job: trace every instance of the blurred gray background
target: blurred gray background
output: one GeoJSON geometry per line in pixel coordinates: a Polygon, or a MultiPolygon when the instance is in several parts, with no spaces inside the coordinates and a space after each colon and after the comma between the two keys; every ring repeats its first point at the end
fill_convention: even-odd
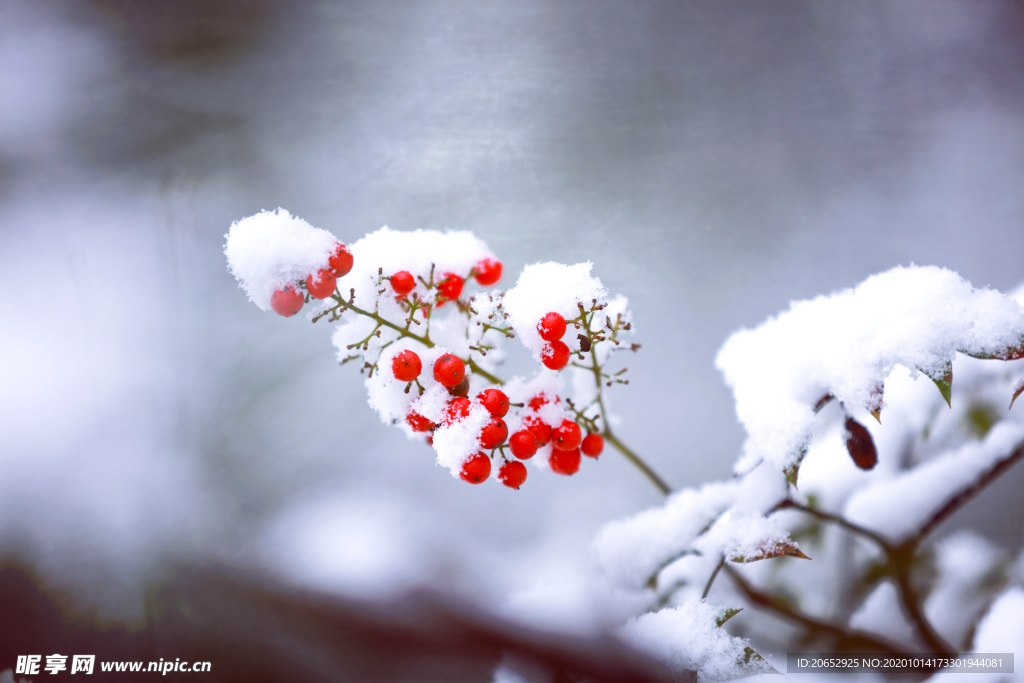
{"type": "Polygon", "coordinates": [[[432,453],[377,422],[355,369],[337,367],[325,325],[260,313],[227,274],[221,246],[230,221],[279,205],[349,242],[379,227],[472,229],[501,256],[509,287],[524,264],[542,260],[591,261],[606,286],[631,298],[642,353],[629,361],[632,383],[614,394],[621,435],[676,487],[728,475],[743,436],[712,358],[731,330],[758,323],[795,300],[854,285],[873,272],[908,263],[947,265],[976,284],[1008,289],[1024,279],[1024,8],[1021,2],[914,0],[861,3],[590,0],[285,2],[220,0],[52,2],[0,0],[0,529],[0,555],[33,565],[56,585],[111,614],[138,611],[143,586],[175,561],[197,558],[271,569],[292,580],[368,596],[424,581],[496,603],[545,584],[569,622],[592,607],[563,588],[591,568],[588,545],[601,523],[658,502],[658,492],[613,451],[569,479],[534,473],[520,492],[463,485],[433,464],[432,453]]]}

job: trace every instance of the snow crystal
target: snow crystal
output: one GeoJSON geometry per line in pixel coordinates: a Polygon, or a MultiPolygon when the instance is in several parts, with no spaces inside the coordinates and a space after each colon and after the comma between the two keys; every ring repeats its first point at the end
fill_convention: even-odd
{"type": "Polygon", "coordinates": [[[746,640],[732,636],[718,625],[718,620],[723,617],[725,609],[698,601],[687,601],[682,605],[643,615],[629,622],[619,630],[621,637],[635,647],[664,662],[677,672],[697,671],[699,681],[714,681],[727,680],[755,673],[769,673],[772,669],[763,659],[753,657],[746,640]]]}
{"type": "MultiPolygon", "coordinates": [[[[603,301],[607,296],[607,291],[598,279],[590,275],[592,264],[588,262],[570,265],[547,262],[526,266],[520,275],[516,285],[505,294],[504,307],[516,332],[517,336],[538,361],[546,343],[540,336],[536,328],[542,317],[549,312],[560,313],[567,321],[579,316],[578,302],[589,308],[593,300],[603,301]]],[[[565,334],[575,337],[576,333],[570,324],[565,334]]]]}
{"type": "Polygon", "coordinates": [[[226,235],[225,253],[230,271],[237,279],[251,301],[262,310],[267,311],[274,291],[297,283],[326,266],[338,240],[328,231],[316,228],[279,207],[275,212],[263,211],[233,223],[226,235]]]}
{"type": "Polygon", "coordinates": [[[845,519],[894,538],[899,538],[914,533],[952,496],[975,481],[986,471],[1011,454],[1014,449],[1024,441],[1024,425],[1003,420],[993,427],[984,442],[971,442],[953,452],[937,457],[893,478],[865,487],[851,496],[845,508],[845,519]]]}
{"type": "Polygon", "coordinates": [[[737,413],[748,434],[737,471],[744,471],[764,458],[782,470],[796,463],[811,434],[815,402],[829,393],[852,408],[875,408],[884,379],[897,364],[939,376],[958,350],[978,354],[998,353],[1020,344],[1024,334],[1024,308],[1016,301],[990,289],[976,289],[954,272],[939,267],[901,267],[870,277],[855,289],[792,304],[789,310],[751,330],[742,330],[729,337],[715,360],[734,392],[737,413]]]}

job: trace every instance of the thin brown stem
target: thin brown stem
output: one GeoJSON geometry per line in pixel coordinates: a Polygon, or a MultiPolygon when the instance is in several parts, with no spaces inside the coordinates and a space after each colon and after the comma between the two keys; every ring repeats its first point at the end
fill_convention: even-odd
{"type": "MultiPolygon", "coordinates": [[[[610,430],[607,425],[607,421],[605,421],[605,428],[602,434],[603,438],[611,444],[648,478],[661,493],[667,496],[672,492],[671,487],[656,473],[634,452],[617,438],[610,430]]],[[[604,414],[602,405],[602,416],[604,414]]]]}
{"type": "Polygon", "coordinates": [[[997,462],[976,481],[956,494],[939,509],[931,517],[909,541],[918,544],[934,531],[939,525],[958,511],[968,502],[1016,463],[1024,459],[1024,442],[1022,442],[1005,458],[997,462]]]}
{"type": "Polygon", "coordinates": [[[752,604],[785,620],[799,625],[812,632],[827,634],[836,640],[836,644],[847,651],[874,652],[897,654],[909,651],[907,647],[894,643],[870,633],[845,628],[811,616],[791,606],[781,599],[759,590],[744,579],[740,573],[726,563],[723,568],[744,595],[752,604]]]}
{"type": "Polygon", "coordinates": [[[872,531],[848,521],[840,516],[827,513],[811,507],[800,504],[790,499],[785,499],[776,505],[772,512],[787,509],[793,509],[798,510],[824,521],[836,524],[856,535],[864,537],[877,544],[888,553],[891,547],[890,541],[872,531]]]}

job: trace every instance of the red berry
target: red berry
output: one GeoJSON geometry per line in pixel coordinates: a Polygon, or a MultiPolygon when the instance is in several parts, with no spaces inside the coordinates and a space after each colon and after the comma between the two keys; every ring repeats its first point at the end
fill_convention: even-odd
{"type": "Polygon", "coordinates": [[[502,264],[498,261],[490,258],[486,258],[477,263],[475,269],[475,277],[479,284],[487,286],[495,284],[500,278],[502,274],[502,264]]]}
{"type": "Polygon", "coordinates": [[[576,449],[580,446],[582,437],[579,425],[568,420],[564,420],[561,424],[552,431],[552,443],[555,450],[570,451],[576,449]]]}
{"type": "Polygon", "coordinates": [[[553,472],[567,476],[575,473],[578,471],[581,459],[579,449],[574,448],[570,450],[554,450],[549,461],[550,466],[553,472]]]}
{"type": "Polygon", "coordinates": [[[437,286],[440,300],[454,300],[458,298],[462,291],[464,283],[463,278],[453,273],[445,273],[444,278],[437,286]]]}
{"type": "Polygon", "coordinates": [[[459,384],[465,376],[465,366],[463,361],[457,357],[451,354],[444,354],[436,360],[434,364],[433,373],[435,380],[446,387],[453,387],[459,384]]]}
{"type": "MultiPolygon", "coordinates": [[[[406,422],[413,431],[418,432],[424,432],[432,430],[436,425],[428,419],[415,411],[410,411],[406,417],[406,422]]],[[[430,443],[432,444],[432,439],[430,439],[430,443]]]]}
{"type": "Polygon", "coordinates": [[[553,428],[536,417],[528,417],[523,420],[524,425],[536,437],[540,446],[547,445],[551,439],[553,428]]]}
{"type": "Polygon", "coordinates": [[[506,461],[499,470],[498,477],[502,484],[517,490],[524,482],[527,476],[527,472],[526,468],[522,463],[515,461],[506,461]]]}
{"type": "Polygon", "coordinates": [[[391,276],[390,280],[392,288],[397,295],[405,295],[412,291],[415,286],[415,280],[409,271],[400,271],[391,276]]]}
{"type": "Polygon", "coordinates": [[[524,429],[513,433],[509,439],[509,447],[515,457],[519,459],[524,460],[531,458],[536,452],[541,443],[533,432],[528,429],[524,429]]]}
{"type": "Polygon", "coordinates": [[[417,378],[421,373],[422,365],[421,360],[417,354],[410,350],[406,350],[394,355],[392,362],[392,368],[394,377],[400,381],[406,382],[410,382],[417,378]]]}
{"type": "Polygon", "coordinates": [[[460,474],[460,477],[465,481],[472,484],[478,484],[486,480],[489,476],[491,468],[491,463],[489,458],[485,453],[478,452],[463,464],[460,474]]]}
{"type": "Polygon", "coordinates": [[[536,411],[540,409],[544,405],[548,403],[546,396],[542,393],[529,400],[528,404],[531,410],[536,411]]]}
{"type": "Polygon", "coordinates": [[[486,449],[492,449],[504,444],[508,436],[508,429],[506,423],[500,418],[492,418],[482,429],[480,437],[480,446],[486,449]]]}
{"type": "Polygon", "coordinates": [[[302,308],[304,301],[303,295],[290,285],[274,292],[271,298],[271,306],[274,311],[280,315],[286,317],[290,317],[294,315],[302,308]]]}
{"type": "Polygon", "coordinates": [[[570,351],[567,345],[560,341],[556,340],[547,344],[543,350],[541,356],[543,364],[550,369],[555,370],[559,370],[563,368],[568,364],[570,356],[570,351]]]}
{"type": "Polygon", "coordinates": [[[583,454],[590,457],[596,458],[602,453],[604,445],[604,440],[602,436],[592,433],[584,437],[579,448],[583,454]]]}
{"type": "Polygon", "coordinates": [[[500,418],[505,416],[508,412],[509,408],[508,397],[501,391],[497,389],[491,388],[485,390],[478,395],[477,399],[488,411],[493,417],[500,418]]]}
{"type": "Polygon", "coordinates": [[[335,277],[330,269],[322,269],[315,274],[315,279],[313,274],[307,276],[306,281],[307,291],[314,297],[318,299],[324,299],[330,296],[334,293],[336,285],[336,281],[335,277]]]}
{"type": "Polygon", "coordinates": [[[556,312],[548,312],[540,321],[536,327],[541,337],[546,341],[552,342],[560,340],[564,335],[566,331],[566,322],[563,316],[556,312]]]}
{"type": "Polygon", "coordinates": [[[468,417],[471,405],[469,399],[464,397],[456,397],[451,400],[445,408],[444,423],[449,424],[460,421],[465,418],[468,417]]]}
{"type": "Polygon", "coordinates": [[[354,260],[350,251],[342,244],[338,242],[334,252],[329,259],[329,266],[333,272],[336,279],[342,277],[350,272],[353,266],[354,260]]]}

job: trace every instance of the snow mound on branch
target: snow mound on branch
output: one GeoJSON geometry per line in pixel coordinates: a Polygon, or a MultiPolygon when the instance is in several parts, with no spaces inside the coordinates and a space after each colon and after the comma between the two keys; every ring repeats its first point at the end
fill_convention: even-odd
{"type": "Polygon", "coordinates": [[[662,506],[643,511],[629,518],[608,523],[598,534],[594,546],[599,561],[612,583],[624,587],[641,589],[663,568],[685,553],[696,550],[717,562],[717,556],[723,554],[734,559],[756,557],[759,549],[767,551],[785,542],[795,545],[775,521],[761,517],[785,496],[785,481],[779,473],[766,467],[761,467],[742,479],[707,484],[698,489],[685,489],[673,494],[662,506]]]}
{"type": "Polygon", "coordinates": [[[986,472],[1010,455],[1024,440],[1024,425],[1003,420],[996,424],[983,442],[968,443],[957,450],[928,461],[898,476],[866,487],[853,494],[845,506],[844,516],[850,521],[896,539],[916,533],[940,507],[962,489],[974,483],[986,472]]]}
{"type": "Polygon", "coordinates": [[[726,611],[722,608],[698,601],[687,601],[682,605],[643,615],[629,622],[619,630],[620,635],[626,642],[664,662],[676,672],[697,671],[699,681],[716,681],[729,680],[745,675],[771,672],[771,667],[750,650],[746,639],[736,638],[718,626],[718,620],[725,616],[726,611]]]}
{"type": "Polygon", "coordinates": [[[737,413],[748,434],[737,471],[746,471],[764,458],[781,470],[796,464],[811,435],[815,403],[828,393],[851,407],[879,408],[880,390],[889,372],[898,364],[940,378],[957,351],[979,354],[995,354],[1020,344],[1024,333],[1024,308],[1016,301],[990,289],[975,289],[956,273],[939,267],[899,267],[871,277],[855,288],[805,301],[794,302],[787,311],[751,330],[745,329],[730,336],[715,360],[734,393],[737,413]]]}
{"type": "MultiPolygon", "coordinates": [[[[579,316],[578,302],[589,308],[594,298],[600,303],[608,296],[608,292],[597,278],[591,276],[592,262],[569,265],[547,262],[525,266],[516,284],[504,297],[504,307],[517,335],[536,360],[540,361],[540,355],[546,343],[538,333],[537,326],[543,316],[550,312],[560,313],[567,321],[579,316]]],[[[566,335],[573,337],[577,336],[573,326],[569,324],[566,335]]]]}
{"type": "Polygon", "coordinates": [[[273,292],[287,285],[293,285],[326,266],[338,240],[328,231],[317,228],[279,207],[275,212],[264,211],[234,222],[227,233],[224,249],[229,269],[251,301],[264,311],[269,310],[273,292]]]}
{"type": "Polygon", "coordinates": [[[350,246],[354,261],[353,269],[346,278],[342,293],[354,287],[356,305],[366,310],[373,310],[374,304],[380,302],[382,315],[392,321],[404,317],[394,299],[394,293],[387,280],[378,285],[380,275],[388,277],[400,271],[408,271],[416,280],[416,285],[409,297],[416,293],[422,299],[427,298],[427,290],[418,278],[430,281],[432,268],[435,283],[443,279],[446,273],[452,273],[465,279],[479,260],[495,257],[487,245],[468,231],[450,231],[442,232],[430,230],[396,231],[386,226],[364,236],[350,246]],[[384,305],[388,307],[385,315],[384,305]]]}

